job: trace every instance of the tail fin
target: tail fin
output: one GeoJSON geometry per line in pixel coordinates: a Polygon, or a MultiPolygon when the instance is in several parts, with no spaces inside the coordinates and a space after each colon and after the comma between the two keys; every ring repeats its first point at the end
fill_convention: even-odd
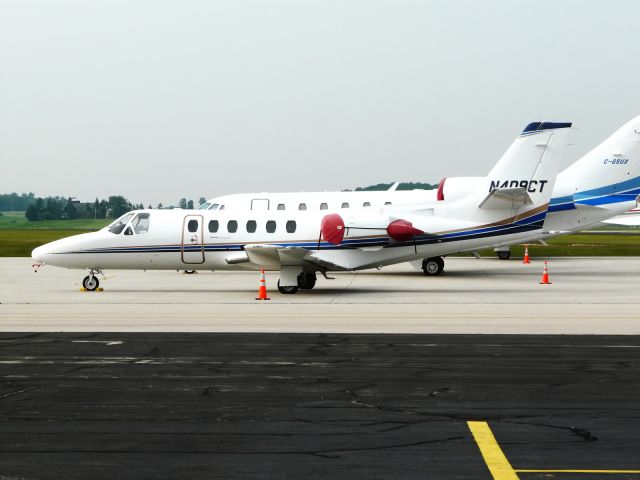
{"type": "Polygon", "coordinates": [[[566,145],[566,138],[572,123],[536,122],[528,125],[509,148],[489,173],[485,180],[486,187],[484,199],[479,204],[479,208],[498,209],[511,208],[518,209],[526,205],[542,206],[549,202],[564,153],[566,145]]]}
{"type": "Polygon", "coordinates": [[[573,208],[575,206],[606,206],[615,212],[616,208],[621,213],[632,207],[640,191],[640,115],[621,127],[603,142],[566,169],[558,177],[558,183],[552,204],[559,209],[573,208]]]}

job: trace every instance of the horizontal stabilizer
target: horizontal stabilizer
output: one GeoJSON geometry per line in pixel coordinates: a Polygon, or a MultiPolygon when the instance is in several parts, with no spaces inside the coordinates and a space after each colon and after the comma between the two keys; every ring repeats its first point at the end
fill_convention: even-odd
{"type": "Polygon", "coordinates": [[[615,225],[634,226],[640,226],[640,214],[625,214],[623,215],[619,215],[614,217],[607,220],[602,221],[602,223],[615,225]]]}
{"type": "Polygon", "coordinates": [[[576,209],[584,211],[594,211],[592,212],[608,210],[605,208],[587,204],[584,204],[579,202],[575,202],[574,204],[576,209]]]}
{"type": "Polygon", "coordinates": [[[517,187],[515,188],[497,188],[488,193],[486,197],[482,200],[478,206],[480,208],[491,210],[496,210],[507,209],[505,210],[517,209],[527,205],[531,205],[533,202],[525,187],[517,187]]]}

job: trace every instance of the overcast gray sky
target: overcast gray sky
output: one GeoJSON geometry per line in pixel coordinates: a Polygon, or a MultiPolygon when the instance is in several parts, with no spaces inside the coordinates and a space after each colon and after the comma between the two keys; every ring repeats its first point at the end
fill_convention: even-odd
{"type": "Polygon", "coordinates": [[[32,191],[39,195],[74,195],[83,200],[121,193],[134,202],[176,203],[179,198],[254,191],[331,190],[393,180],[437,182],[443,176],[484,175],[526,123],[541,119],[571,121],[579,128],[572,137],[571,160],[575,160],[640,111],[639,61],[640,57],[640,1],[364,1],[65,0],[0,0],[0,192],[32,191]]]}

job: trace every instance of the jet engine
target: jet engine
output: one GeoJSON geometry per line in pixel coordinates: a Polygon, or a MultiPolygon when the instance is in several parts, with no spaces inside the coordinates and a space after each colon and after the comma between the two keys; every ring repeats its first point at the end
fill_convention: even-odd
{"type": "Polygon", "coordinates": [[[390,222],[381,216],[373,220],[366,221],[367,225],[361,225],[354,221],[347,224],[339,214],[333,213],[324,216],[321,222],[321,236],[327,241],[335,245],[341,244],[344,238],[347,229],[362,230],[371,230],[386,231],[387,235],[392,239],[399,242],[403,242],[412,241],[418,235],[424,234],[425,232],[413,226],[412,222],[402,219],[397,219],[390,222]]]}

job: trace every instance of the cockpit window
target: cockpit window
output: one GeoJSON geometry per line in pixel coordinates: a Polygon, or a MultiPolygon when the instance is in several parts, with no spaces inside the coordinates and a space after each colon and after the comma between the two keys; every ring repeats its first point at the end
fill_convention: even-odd
{"type": "Polygon", "coordinates": [[[114,234],[120,234],[134,214],[134,213],[130,212],[122,216],[111,224],[108,228],[108,231],[114,234]]]}
{"type": "Polygon", "coordinates": [[[202,204],[196,209],[201,210],[208,210],[210,208],[211,204],[212,203],[206,202],[202,204]]]}
{"type": "Polygon", "coordinates": [[[149,228],[150,218],[150,213],[140,213],[135,218],[132,223],[135,234],[142,234],[147,232],[149,228]]]}

